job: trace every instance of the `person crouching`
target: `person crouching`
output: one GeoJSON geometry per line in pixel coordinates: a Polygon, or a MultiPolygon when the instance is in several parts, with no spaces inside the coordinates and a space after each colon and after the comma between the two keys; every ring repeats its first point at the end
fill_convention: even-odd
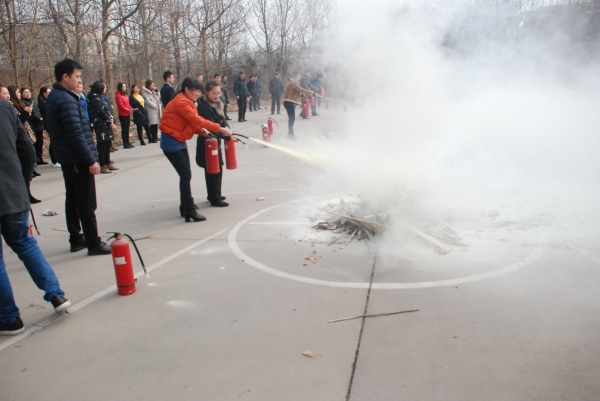
{"type": "Polygon", "coordinates": [[[219,132],[225,135],[232,135],[228,127],[222,127],[218,124],[207,120],[199,116],[197,108],[194,104],[197,100],[203,88],[202,84],[192,78],[188,77],[182,82],[180,92],[170,101],[165,109],[159,128],[161,132],[160,146],[164,153],[179,175],[180,198],[181,202],[180,211],[186,222],[195,221],[203,221],[207,219],[197,212],[198,207],[194,203],[191,191],[191,167],[186,142],[195,135],[208,136],[210,132],[219,132]]]}

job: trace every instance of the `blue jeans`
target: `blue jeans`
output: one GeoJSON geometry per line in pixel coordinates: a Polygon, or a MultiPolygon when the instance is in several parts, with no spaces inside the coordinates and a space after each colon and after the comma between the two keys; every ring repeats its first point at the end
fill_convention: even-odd
{"type": "MultiPolygon", "coordinates": [[[[55,296],[65,296],[60,287],[57,277],[38,246],[36,240],[29,234],[28,211],[6,215],[0,217],[0,232],[6,243],[18,256],[25,266],[36,285],[45,292],[44,299],[49,302],[55,296]]],[[[20,316],[19,311],[15,303],[13,294],[3,258],[3,250],[0,242],[0,323],[11,324],[20,316]]]]}
{"type": "Polygon", "coordinates": [[[193,203],[191,189],[191,168],[188,150],[187,148],[173,152],[163,150],[163,152],[175,169],[180,178],[179,186],[180,188],[180,196],[182,204],[193,203]]]}

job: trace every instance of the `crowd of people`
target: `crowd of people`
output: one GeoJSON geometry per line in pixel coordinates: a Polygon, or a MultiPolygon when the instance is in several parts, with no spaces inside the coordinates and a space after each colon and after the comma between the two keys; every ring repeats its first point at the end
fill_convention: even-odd
{"type": "MultiPolygon", "coordinates": [[[[57,313],[70,306],[53,271],[29,231],[30,204],[41,202],[30,193],[31,178],[39,175],[35,169],[38,165],[49,164],[43,160],[44,130],[50,138],[49,153],[53,167],[61,168],[65,187],[65,215],[71,253],[86,249],[89,256],[111,254],[110,248],[99,236],[95,211],[97,207],[95,174],[110,174],[119,169],[111,159],[111,152],[118,151],[113,144],[118,128],[115,123],[115,108],[107,97],[107,85],[101,80],[91,83],[88,95],[83,94],[82,72],[84,67],[71,58],[57,62],[54,70],[56,81],[53,85],[41,87],[35,103],[31,89],[0,85],[0,196],[0,231],[6,242],[24,263],[35,283],[45,292],[44,299],[52,303],[57,313]]],[[[153,80],[147,80],[143,86],[134,83],[128,92],[127,84],[118,82],[115,93],[116,113],[121,126],[123,149],[131,149],[129,129],[133,118],[140,145],[145,146],[144,133],[149,144],[160,143],[160,148],[179,176],[180,214],[187,222],[205,221],[205,217],[199,214],[191,190],[191,163],[186,142],[197,135],[196,164],[205,169],[207,199],[214,208],[229,206],[221,192],[222,168],[217,174],[208,172],[205,144],[208,137],[217,138],[219,163],[223,166],[222,141],[237,141],[232,134],[227,113],[230,106],[226,75],[215,74],[210,81],[204,83],[203,74],[183,79],[178,92],[174,88],[174,74],[167,70],[163,75],[164,85],[159,91],[153,80]]],[[[277,72],[269,84],[271,99],[271,114],[280,113],[281,99],[290,119],[288,138],[294,139],[295,105],[300,105],[302,96],[320,96],[320,75],[308,82],[311,73],[307,70],[302,77],[298,74],[293,75],[285,86],[277,72]]],[[[14,335],[23,332],[24,326],[15,303],[0,247],[0,335],[14,335]]],[[[260,110],[262,91],[257,75],[252,75],[246,84],[244,72],[240,72],[233,88],[238,106],[238,122],[245,122],[245,113],[260,110]]],[[[314,105],[311,115],[318,116],[314,105]]]]}

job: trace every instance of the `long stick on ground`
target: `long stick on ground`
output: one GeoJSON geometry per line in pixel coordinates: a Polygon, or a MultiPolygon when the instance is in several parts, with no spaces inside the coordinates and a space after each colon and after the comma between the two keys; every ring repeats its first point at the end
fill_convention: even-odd
{"type": "Polygon", "coordinates": [[[416,312],[420,310],[418,309],[414,310],[408,310],[393,312],[374,314],[370,314],[357,316],[353,317],[338,319],[328,321],[328,323],[344,321],[356,319],[366,317],[371,317],[382,316],[393,315],[398,314],[416,312]]]}

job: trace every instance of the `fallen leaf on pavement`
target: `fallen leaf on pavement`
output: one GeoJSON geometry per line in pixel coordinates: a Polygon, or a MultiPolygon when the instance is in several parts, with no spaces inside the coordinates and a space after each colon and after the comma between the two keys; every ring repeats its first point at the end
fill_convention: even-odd
{"type": "Polygon", "coordinates": [[[265,197],[261,197],[257,198],[257,201],[261,201],[265,200],[265,197]]]}
{"type": "Polygon", "coordinates": [[[316,359],[316,357],[314,353],[310,350],[307,350],[303,352],[302,351],[302,355],[315,359],[316,359]]]}

